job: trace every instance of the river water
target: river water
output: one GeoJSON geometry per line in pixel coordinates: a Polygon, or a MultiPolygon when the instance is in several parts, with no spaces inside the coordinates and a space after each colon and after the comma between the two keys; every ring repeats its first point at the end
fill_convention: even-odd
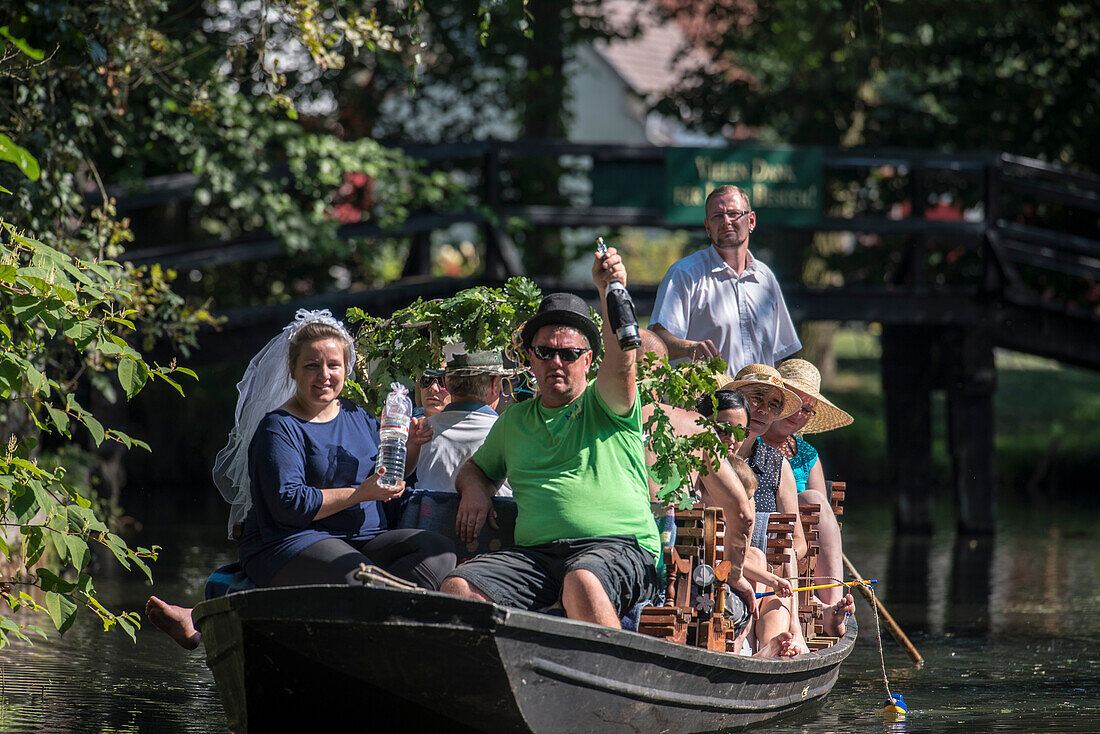
{"type": "MultiPolygon", "coordinates": [[[[850,491],[844,530],[847,555],[866,578],[879,578],[878,594],[927,662],[918,671],[883,628],[884,663],[891,690],[903,694],[911,710],[906,722],[885,722],[880,713],[885,694],[872,610],[857,596],[861,636],[835,687],[820,709],[763,730],[781,732],[943,732],[947,731],[1094,732],[1100,729],[1100,544],[1094,512],[1040,509],[1003,503],[996,536],[988,539],[957,538],[949,516],[942,519],[943,530],[928,538],[896,538],[886,509],[887,501],[850,491]]],[[[136,646],[120,633],[104,633],[89,614],[62,638],[11,646],[0,651],[0,732],[225,732],[224,714],[201,652],[186,653],[149,624],[139,632],[136,646]]],[[[198,601],[208,571],[233,558],[234,550],[224,538],[223,508],[182,491],[170,495],[127,498],[128,509],[145,522],[130,540],[142,545],[157,543],[165,548],[155,568],[155,586],[105,567],[97,583],[103,600],[115,609],[141,609],[150,592],[180,603],[198,601]]]]}

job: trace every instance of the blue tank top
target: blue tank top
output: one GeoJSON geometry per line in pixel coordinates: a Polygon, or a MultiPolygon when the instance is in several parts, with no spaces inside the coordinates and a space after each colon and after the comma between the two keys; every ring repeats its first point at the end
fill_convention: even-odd
{"type": "Polygon", "coordinates": [[[818,460],[818,453],[814,447],[799,437],[795,435],[796,453],[789,460],[796,484],[797,492],[802,493],[807,487],[808,477],[811,470],[818,460]]]}

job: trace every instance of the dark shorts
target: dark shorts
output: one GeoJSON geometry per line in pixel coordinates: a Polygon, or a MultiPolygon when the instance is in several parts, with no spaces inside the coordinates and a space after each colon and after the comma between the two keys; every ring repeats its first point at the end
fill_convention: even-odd
{"type": "Polygon", "coordinates": [[[736,634],[740,634],[751,619],[751,615],[747,606],[743,600],[738,596],[727,586],[725,597],[725,609],[727,617],[733,621],[733,627],[736,634]]]}
{"type": "Polygon", "coordinates": [[[551,607],[560,601],[564,577],[569,571],[587,570],[596,576],[620,616],[626,614],[640,602],[655,599],[659,593],[654,557],[639,546],[633,535],[560,540],[535,546],[518,546],[478,556],[462,564],[450,575],[462,578],[482,591],[498,604],[529,610],[541,610],[551,607]]]}

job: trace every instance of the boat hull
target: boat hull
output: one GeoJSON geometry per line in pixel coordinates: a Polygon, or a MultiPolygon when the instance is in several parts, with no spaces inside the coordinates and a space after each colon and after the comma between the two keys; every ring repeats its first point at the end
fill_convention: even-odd
{"type": "Polygon", "coordinates": [[[827,650],[786,660],[762,660],[684,646],[629,632],[427,592],[374,588],[315,586],[250,591],[199,604],[195,616],[232,730],[243,731],[344,722],[349,711],[363,711],[369,720],[382,715],[407,731],[576,732],[701,732],[737,729],[794,713],[820,701],[830,690],[856,636],[854,623],[843,640],[827,650]]]}

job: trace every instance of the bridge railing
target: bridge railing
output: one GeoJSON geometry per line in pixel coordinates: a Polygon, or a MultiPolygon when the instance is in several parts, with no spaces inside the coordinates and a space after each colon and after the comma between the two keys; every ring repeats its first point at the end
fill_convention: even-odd
{"type": "MultiPolygon", "coordinates": [[[[812,224],[792,225],[779,222],[758,230],[754,243],[774,242],[773,255],[782,257],[789,241],[802,241],[805,252],[815,257],[814,238],[831,237],[833,252],[825,258],[837,277],[822,282],[797,284],[801,270],[797,263],[783,273],[792,290],[806,292],[805,318],[858,318],[858,296],[874,289],[921,294],[944,289],[977,293],[1014,303],[1095,314],[1100,298],[1096,283],[1100,275],[1100,177],[1069,172],[1041,162],[1008,155],[881,149],[824,149],[825,195],[822,217],[812,224]],[[831,290],[831,307],[817,292],[831,290]]],[[[514,217],[533,227],[614,228],[630,226],[684,229],[665,219],[662,196],[665,149],[646,146],[581,144],[561,141],[484,141],[479,143],[405,146],[406,152],[435,166],[460,173],[468,181],[470,206],[462,212],[417,212],[398,231],[383,231],[370,221],[344,225],[339,234],[350,239],[400,235],[411,240],[404,276],[428,275],[432,271],[430,233],[462,222],[481,228],[486,278],[497,279],[524,271],[521,256],[503,224],[514,217]],[[554,161],[558,185],[544,201],[532,200],[517,183],[525,160],[554,161]],[[612,207],[600,184],[619,176],[633,200],[612,207]]],[[[232,240],[181,241],[167,244],[138,241],[126,257],[137,264],[156,262],[182,269],[202,269],[277,257],[282,253],[274,237],[260,233],[232,240]]],[[[150,211],[190,198],[198,180],[191,175],[151,178],[142,190],[110,189],[122,212],[150,211]]],[[[693,227],[691,236],[702,237],[702,227],[693,227]]],[[[941,299],[939,309],[951,309],[950,302],[941,299]]]]}

